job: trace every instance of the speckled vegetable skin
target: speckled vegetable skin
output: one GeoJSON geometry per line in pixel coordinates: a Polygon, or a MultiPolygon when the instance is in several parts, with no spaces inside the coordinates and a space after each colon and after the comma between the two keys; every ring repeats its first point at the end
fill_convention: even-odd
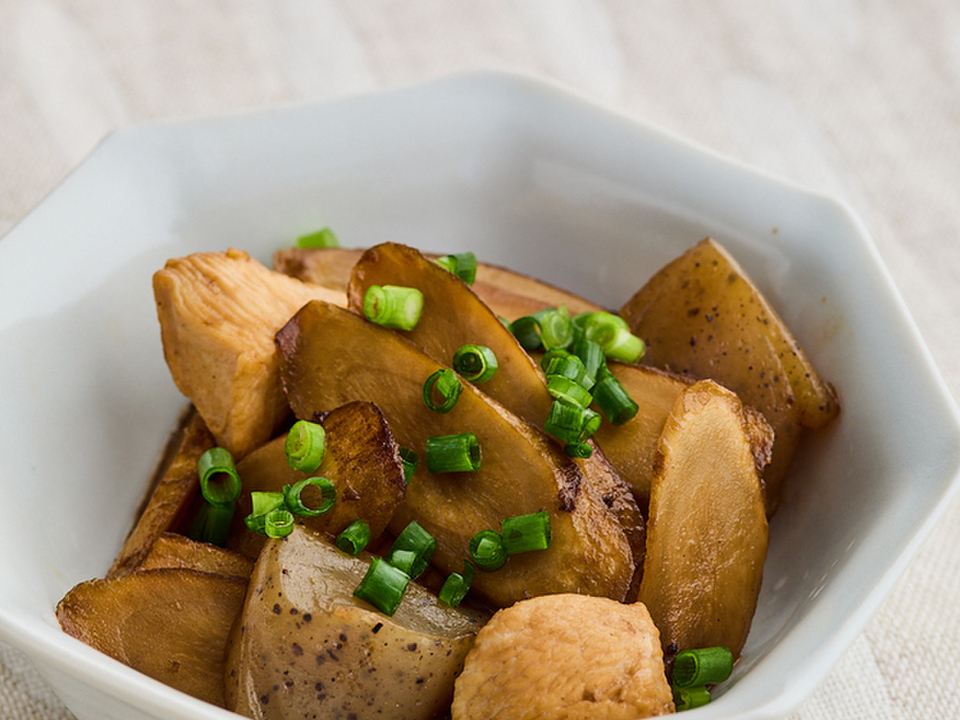
{"type": "Polygon", "coordinates": [[[769,426],[758,412],[743,406],[736,395],[710,380],[696,383],[679,397],[667,420],[660,442],[658,462],[651,493],[647,550],[639,600],[646,605],[659,631],[669,662],[676,650],[723,645],[738,656],[749,631],[761,584],[768,541],[768,531],[758,471],[768,459],[772,436],[769,426]]]}
{"type": "Polygon", "coordinates": [[[700,378],[711,378],[737,393],[744,403],[758,409],[775,430],[776,438],[771,463],[763,473],[768,516],[773,514],[779,502],[781,484],[798,444],[802,427],[822,429],[836,417],[840,408],[834,389],[821,379],[786,325],[735,260],[717,241],[707,238],[659,270],[620,310],[633,332],[648,343],[644,363],[700,378]]]}
{"type": "Polygon", "coordinates": [[[622,528],[590,486],[583,482],[581,469],[545,435],[466,383],[454,410],[443,415],[429,410],[422,400],[422,383],[441,366],[398,333],[382,328],[346,310],[321,302],[312,302],[303,307],[277,335],[283,383],[295,414],[302,418],[357,398],[379,405],[399,443],[422,455],[428,436],[475,432],[482,449],[482,465],[476,472],[431,474],[422,462],[409,481],[406,498],[392,519],[390,529],[396,533],[415,519],[439,542],[432,562],[445,572],[461,572],[471,536],[483,529],[498,529],[503,518],[545,510],[550,513],[552,540],[549,550],[515,555],[497,573],[478,573],[472,589],[498,608],[532,595],[572,591],[623,600],[634,572],[633,556],[622,528]]]}
{"type": "Polygon", "coordinates": [[[288,539],[269,541],[256,565],[241,619],[236,626],[226,661],[226,691],[228,708],[251,718],[286,720],[315,717],[396,720],[428,720],[450,705],[455,677],[487,616],[472,610],[441,605],[433,595],[412,581],[397,612],[389,618],[351,594],[368,568],[370,556],[363,552],[358,559],[341,552],[320,536],[298,525],[288,539]]]}

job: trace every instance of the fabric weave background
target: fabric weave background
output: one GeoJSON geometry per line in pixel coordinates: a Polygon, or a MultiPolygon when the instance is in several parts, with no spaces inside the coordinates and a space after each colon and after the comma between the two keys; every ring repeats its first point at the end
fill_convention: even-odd
{"type": "MultiPolygon", "coordinates": [[[[954,397],[960,397],[960,288],[955,280],[960,269],[960,4],[949,0],[619,0],[406,0],[0,0],[0,236],[32,209],[113,128],[155,119],[210,114],[282,103],[296,103],[397,86],[467,69],[502,68],[552,78],[626,113],[805,186],[845,199],[867,224],[954,397]]],[[[791,720],[951,717],[960,714],[960,687],[953,680],[960,668],[960,502],[953,503],[885,604],[837,667],[791,720]]],[[[12,720],[65,720],[71,717],[18,651],[0,644],[0,717],[12,720]]]]}

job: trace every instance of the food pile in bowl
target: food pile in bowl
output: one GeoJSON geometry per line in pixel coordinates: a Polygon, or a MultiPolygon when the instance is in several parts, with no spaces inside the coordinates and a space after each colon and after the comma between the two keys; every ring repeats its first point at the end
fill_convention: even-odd
{"type": "Polygon", "coordinates": [[[835,389],[821,379],[783,322],[730,254],[712,239],[701,241],[656,273],[617,313],[532,278],[479,262],[471,253],[437,256],[391,242],[363,250],[343,250],[325,230],[276,255],[270,270],[238,249],[171,259],[153,277],[164,355],[177,387],[190,400],[139,518],[106,577],[79,584],[60,601],[56,613],[64,631],[177,690],[252,718],[637,718],[666,714],[710,702],[710,689],[727,678],[746,641],[761,585],[769,527],[802,432],[825,428],[840,413],[835,389]]]}

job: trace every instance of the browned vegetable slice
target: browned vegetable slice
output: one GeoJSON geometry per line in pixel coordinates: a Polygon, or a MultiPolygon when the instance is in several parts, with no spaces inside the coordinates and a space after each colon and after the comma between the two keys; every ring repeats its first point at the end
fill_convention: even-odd
{"type": "MultiPolygon", "coordinates": [[[[549,307],[567,306],[571,313],[599,311],[603,308],[580,297],[537,279],[491,264],[479,262],[472,290],[494,313],[511,321],[549,307]]],[[[340,291],[346,291],[353,266],[359,260],[364,250],[336,248],[293,248],[277,251],[274,256],[274,268],[293,277],[340,291]]],[[[438,256],[427,254],[432,259],[438,256]]]]}
{"type": "Polygon", "coordinates": [[[257,562],[244,609],[230,645],[226,668],[228,707],[238,713],[263,720],[313,717],[430,720],[450,705],[455,678],[487,615],[464,608],[449,608],[414,581],[409,584],[395,615],[388,617],[352,594],[369,567],[370,557],[366,552],[355,558],[339,551],[327,541],[299,525],[285,541],[269,541],[257,562]]]}
{"type": "MultiPolygon", "coordinates": [[[[362,315],[364,294],[370,285],[409,285],[417,288],[424,294],[424,311],[416,327],[405,334],[435,360],[444,365],[451,365],[454,353],[465,344],[480,344],[489,347],[496,355],[499,367],[494,377],[477,387],[516,415],[542,430],[553,400],[546,388],[545,379],[537,363],[525,352],[512,334],[467,284],[413,248],[395,243],[385,243],[367,250],[355,264],[347,294],[350,308],[362,315]]],[[[591,458],[579,461],[585,480],[612,511],[626,533],[637,562],[641,561],[644,545],[643,518],[629,489],[612,465],[596,450],[591,458]]]]}
{"type": "Polygon", "coordinates": [[[399,443],[416,451],[422,459],[407,488],[407,495],[390,524],[395,533],[415,519],[439,541],[434,563],[447,572],[460,572],[471,536],[483,529],[499,529],[502,518],[545,510],[550,513],[553,542],[548,550],[514,555],[497,573],[479,573],[473,587],[495,605],[505,606],[525,596],[558,592],[578,592],[623,599],[633,572],[632,556],[622,529],[593,490],[582,481],[582,472],[544,435],[466,382],[456,406],[446,415],[431,411],[421,399],[424,380],[443,367],[399,334],[368,322],[357,315],[322,302],[310,302],[277,335],[284,385],[296,416],[308,418],[351,400],[371,401],[380,407],[399,443]],[[427,437],[473,432],[481,445],[482,465],[476,472],[430,474],[422,461],[427,437]]]}
{"type": "Polygon", "coordinates": [[[764,474],[769,515],[779,503],[780,487],[799,440],[801,426],[822,428],[838,415],[839,406],[834,389],[820,378],[798,343],[767,300],[732,257],[719,243],[707,238],[660,270],[620,310],[634,332],[647,342],[646,363],[699,378],[711,378],[737,393],[745,403],[760,410],[773,427],[777,437],[771,463],[764,474]]]}
{"type": "Polygon", "coordinates": [[[196,469],[199,457],[208,449],[215,445],[215,441],[202,419],[195,411],[191,412],[177,437],[176,448],[170,463],[155,486],[148,502],[106,576],[111,577],[127,574],[138,568],[159,536],[167,531],[175,528],[179,519],[189,506],[200,484],[196,469]]]}
{"type": "Polygon", "coordinates": [[[308,284],[267,269],[242,251],[230,250],[224,253],[201,253],[170,260],[154,275],[153,285],[166,361],[177,388],[192,400],[219,444],[239,458],[268,440],[289,412],[280,384],[273,335],[306,301],[317,298],[343,304],[343,294],[318,286],[308,284]]]}
{"type": "Polygon", "coordinates": [[[758,470],[768,458],[772,435],[769,427],[757,412],[743,406],[735,395],[712,381],[700,381],[681,394],[666,423],[660,443],[660,460],[651,491],[647,552],[639,599],[646,605],[660,631],[663,647],[677,650],[723,645],[738,656],[746,639],[756,606],[768,542],[768,530],[758,470]]]}
{"type": "Polygon", "coordinates": [[[140,567],[141,570],[164,568],[185,568],[213,574],[248,578],[253,568],[253,561],[247,557],[212,544],[195,541],[185,536],[174,533],[165,533],[157,538],[140,567]]]}
{"type": "Polygon", "coordinates": [[[658,443],[668,415],[681,393],[691,384],[690,380],[649,367],[610,362],[609,368],[638,406],[638,413],[626,424],[617,426],[607,422],[602,423],[594,437],[605,455],[629,486],[641,508],[645,509],[648,504],[658,443]]]}
{"type": "MultiPolygon", "coordinates": [[[[356,519],[361,519],[369,524],[373,540],[382,534],[405,494],[405,482],[397,444],[382,412],[372,403],[352,402],[337,408],[320,419],[326,433],[326,449],[322,463],[316,471],[310,474],[291,469],[286,459],[285,446],[286,435],[280,436],[247,456],[236,466],[244,489],[237,504],[229,546],[249,557],[256,558],[266,539],[264,535],[248,531],[243,519],[251,512],[250,493],[255,491],[266,492],[280,492],[283,486],[311,476],[325,477],[334,482],[337,490],[337,502],[330,511],[318,516],[302,518],[303,523],[314,530],[335,535],[356,519]]],[[[307,487],[304,498],[308,506],[314,505],[307,487]]]]}
{"type": "Polygon", "coordinates": [[[65,632],[117,660],[176,689],[216,705],[224,706],[224,659],[230,628],[240,612],[247,587],[246,579],[182,569],[142,570],[109,580],[94,580],[82,583],[70,590],[57,606],[57,618],[65,632]]]}

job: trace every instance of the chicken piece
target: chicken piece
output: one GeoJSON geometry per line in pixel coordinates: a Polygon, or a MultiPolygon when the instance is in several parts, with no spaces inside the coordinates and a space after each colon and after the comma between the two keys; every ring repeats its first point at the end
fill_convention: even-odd
{"type": "Polygon", "coordinates": [[[451,720],[577,720],[635,720],[674,712],[672,693],[665,674],[658,632],[644,604],[621,604],[610,599],[572,594],[557,594],[526,599],[496,613],[478,635],[456,685],[451,720]]]}
{"type": "Polygon", "coordinates": [[[273,339],[276,332],[311,298],[346,306],[344,293],[305,283],[268,269],[242,251],[231,249],[223,253],[199,253],[171,260],[152,277],[165,358],[177,386],[194,404],[219,444],[240,458],[268,440],[289,411],[279,376],[279,366],[273,339]]]}

